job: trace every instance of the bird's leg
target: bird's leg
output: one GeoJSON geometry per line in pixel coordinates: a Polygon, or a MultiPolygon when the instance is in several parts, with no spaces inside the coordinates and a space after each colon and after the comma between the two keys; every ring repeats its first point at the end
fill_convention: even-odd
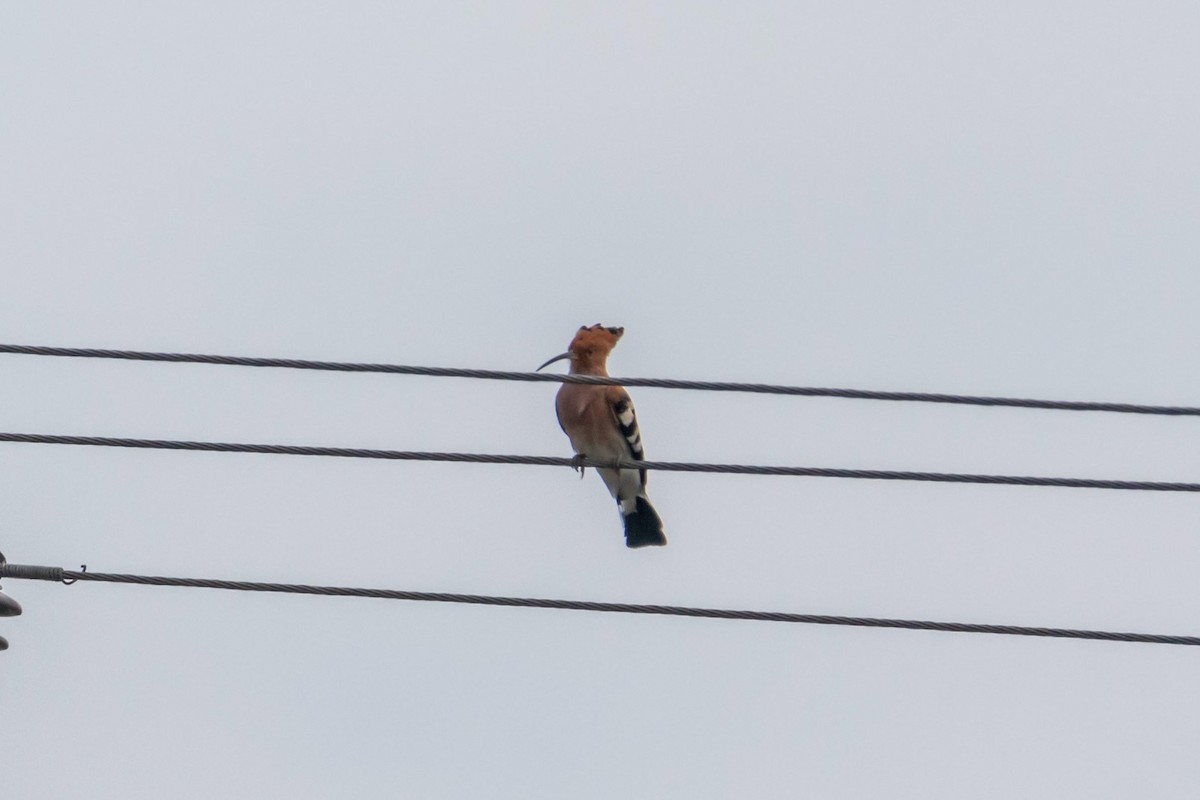
{"type": "Polygon", "coordinates": [[[581,479],[581,481],[585,473],[585,464],[586,454],[582,453],[577,453],[572,460],[572,468],[579,471],[581,479]]]}

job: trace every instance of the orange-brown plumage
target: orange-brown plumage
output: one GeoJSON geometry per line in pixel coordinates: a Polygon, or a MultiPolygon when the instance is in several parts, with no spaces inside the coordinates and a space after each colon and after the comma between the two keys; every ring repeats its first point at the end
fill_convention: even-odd
{"type": "MultiPolygon", "coordinates": [[[[623,387],[565,383],[556,396],[556,412],[560,424],[578,455],[599,461],[633,461],[645,459],[641,436],[630,396],[623,387]]],[[[666,545],[661,521],[646,495],[646,470],[598,468],[599,473],[618,504],[624,520],[627,546],[666,545]]],[[[547,363],[563,358],[570,358],[572,374],[607,376],[607,358],[623,334],[624,329],[597,325],[581,327],[573,339],[567,352],[547,363]]]]}
{"type": "Polygon", "coordinates": [[[608,375],[606,365],[607,358],[623,334],[625,329],[618,327],[605,327],[598,323],[590,327],[582,326],[573,338],[568,350],[571,355],[571,370],[572,374],[608,375]]]}

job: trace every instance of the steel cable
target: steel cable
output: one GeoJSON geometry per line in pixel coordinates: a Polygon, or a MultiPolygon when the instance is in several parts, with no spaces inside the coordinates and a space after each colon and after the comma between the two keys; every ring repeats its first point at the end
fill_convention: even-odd
{"type": "Polygon", "coordinates": [[[1181,416],[1200,416],[1200,407],[1081,401],[1065,401],[918,392],[900,392],[779,385],[770,384],[647,378],[620,378],[546,373],[415,366],[377,363],[362,363],[178,353],[0,344],[0,353],[46,356],[108,359],[365,373],[378,373],[531,382],[584,384],[818,397],[1077,411],[1096,411],[1150,415],[1181,416]]]}
{"type": "Polygon", "coordinates": [[[1199,646],[1200,637],[1044,627],[946,622],[688,607],[677,606],[513,597],[296,584],[289,584],[74,571],[56,567],[0,563],[0,577],[74,583],[80,581],[330,596],[358,597],[431,602],[673,616],[731,620],[766,621],[807,624],[1007,635],[1199,646]]]}
{"type": "Polygon", "coordinates": [[[903,471],[650,461],[611,461],[543,456],[411,451],[315,446],[235,443],[13,433],[0,433],[0,442],[48,444],[167,450],[357,458],[412,461],[531,465],[538,466],[597,467],[656,470],[679,472],[932,482],[1172,492],[1200,492],[1200,483],[946,473],[903,471]]]}

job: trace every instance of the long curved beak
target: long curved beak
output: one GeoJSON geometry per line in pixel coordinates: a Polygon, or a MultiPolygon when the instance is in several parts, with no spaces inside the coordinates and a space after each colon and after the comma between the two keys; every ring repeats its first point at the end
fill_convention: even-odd
{"type": "Polygon", "coordinates": [[[535,371],[540,371],[551,364],[561,360],[568,359],[571,357],[571,353],[568,351],[554,357],[550,359],[537,368],[535,371]]]}

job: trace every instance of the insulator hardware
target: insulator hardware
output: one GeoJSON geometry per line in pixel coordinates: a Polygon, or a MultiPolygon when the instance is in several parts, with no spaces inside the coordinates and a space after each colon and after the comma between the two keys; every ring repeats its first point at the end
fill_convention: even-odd
{"type": "Polygon", "coordinates": [[[2,591],[0,591],[0,617],[9,617],[18,616],[22,613],[22,609],[19,603],[15,600],[7,595],[2,591]]]}
{"type": "MultiPolygon", "coordinates": [[[[0,591],[0,617],[8,617],[17,616],[22,613],[22,608],[18,602],[0,591]]],[[[0,636],[0,651],[8,650],[9,645],[8,641],[4,637],[0,636]]],[[[3,553],[0,553],[0,566],[7,563],[3,553]]]]}

